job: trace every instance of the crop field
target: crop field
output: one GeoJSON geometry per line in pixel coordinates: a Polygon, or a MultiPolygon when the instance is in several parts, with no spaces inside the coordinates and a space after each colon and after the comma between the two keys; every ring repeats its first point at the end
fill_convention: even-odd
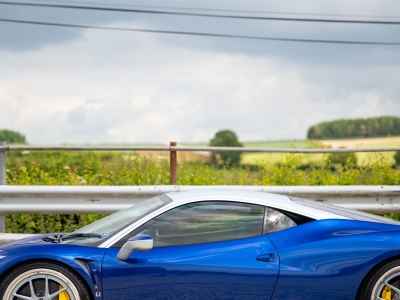
{"type": "MultiPolygon", "coordinates": [[[[338,140],[323,140],[319,141],[315,140],[283,141],[259,142],[254,142],[244,143],[245,147],[274,148],[296,148],[300,149],[329,147],[336,148],[344,147],[347,148],[364,148],[387,147],[400,147],[400,137],[385,137],[381,138],[346,139],[338,140]]],[[[253,164],[257,164],[261,162],[269,164],[275,164],[284,161],[286,154],[253,153],[246,153],[242,155],[242,163],[253,164]]],[[[323,155],[319,154],[308,154],[303,156],[302,163],[305,165],[310,164],[323,165],[323,155]]],[[[357,153],[358,165],[365,166],[378,158],[375,153],[357,153]]],[[[393,157],[395,152],[387,152],[381,154],[391,162],[394,163],[393,157]]]]}
{"type": "MultiPolygon", "coordinates": [[[[348,148],[364,148],[387,147],[400,147],[400,137],[383,137],[381,138],[371,138],[349,139],[327,140],[292,140],[272,141],[250,142],[243,142],[245,147],[260,148],[288,148],[309,149],[324,148],[328,147],[337,148],[343,147],[348,148]]],[[[284,162],[286,154],[282,153],[244,153],[242,156],[242,164],[263,164],[274,165],[284,162]]],[[[322,154],[307,154],[302,156],[302,165],[308,165],[312,164],[322,166],[324,162],[322,154]]],[[[375,153],[357,153],[358,165],[362,166],[366,166],[370,163],[378,158],[375,153]]],[[[380,154],[386,158],[393,163],[394,152],[388,152],[380,154]]],[[[184,145],[197,146],[207,146],[207,143],[199,143],[195,144],[186,144],[184,145]]]]}
{"type": "MultiPolygon", "coordinates": [[[[252,142],[244,143],[244,147],[261,148],[288,148],[309,149],[322,148],[322,144],[317,141],[309,140],[295,140],[291,141],[282,141],[252,142]]],[[[242,156],[242,163],[247,164],[260,164],[274,165],[282,162],[285,160],[286,154],[284,153],[243,153],[242,156]]],[[[313,154],[311,155],[306,155],[302,156],[302,164],[308,164],[312,163],[316,164],[323,161],[323,155],[313,154]]]]}

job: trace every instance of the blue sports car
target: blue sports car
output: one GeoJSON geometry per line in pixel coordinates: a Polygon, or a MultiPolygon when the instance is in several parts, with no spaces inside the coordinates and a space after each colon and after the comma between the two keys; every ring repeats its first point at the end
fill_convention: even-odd
{"type": "Polygon", "coordinates": [[[288,196],[224,189],[216,189],[164,194],[142,202],[69,234],[47,234],[20,240],[0,247],[0,297],[4,300],[48,300],[52,299],[71,300],[194,299],[313,299],[325,299],[391,300],[400,298],[400,223],[378,216],[288,196]]]}

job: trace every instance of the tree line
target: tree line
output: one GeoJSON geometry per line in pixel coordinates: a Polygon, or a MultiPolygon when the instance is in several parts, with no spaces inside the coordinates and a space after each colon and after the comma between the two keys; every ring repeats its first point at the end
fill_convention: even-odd
{"type": "Polygon", "coordinates": [[[379,117],[364,119],[345,119],[328,122],[324,122],[310,127],[307,133],[307,138],[312,139],[330,139],[341,138],[374,137],[400,136],[400,118],[393,116],[387,116],[383,117],[379,117]]]}

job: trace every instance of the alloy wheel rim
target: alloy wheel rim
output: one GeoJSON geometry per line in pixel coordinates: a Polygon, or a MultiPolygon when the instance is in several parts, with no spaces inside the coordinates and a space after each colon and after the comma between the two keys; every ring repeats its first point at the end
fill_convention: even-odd
{"type": "Polygon", "coordinates": [[[372,291],[371,300],[400,300],[400,266],[398,266],[389,270],[380,277],[377,281],[372,291]],[[385,296],[385,289],[390,288],[390,296],[388,295],[385,296]]]}
{"type": "Polygon", "coordinates": [[[79,293],[74,284],[63,274],[54,270],[42,268],[37,268],[25,272],[16,277],[8,286],[3,299],[8,300],[14,300],[18,299],[29,300],[51,300],[59,299],[60,296],[63,295],[62,299],[73,300],[80,300],[79,293]]]}

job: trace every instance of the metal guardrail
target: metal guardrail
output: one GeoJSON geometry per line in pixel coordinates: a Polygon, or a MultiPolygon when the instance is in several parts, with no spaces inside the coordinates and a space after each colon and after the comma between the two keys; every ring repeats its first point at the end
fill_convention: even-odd
{"type": "Polygon", "coordinates": [[[22,213],[108,213],[112,213],[154,196],[170,192],[180,192],[197,189],[213,189],[218,188],[244,190],[275,193],[300,197],[321,201],[348,208],[377,213],[400,213],[400,186],[172,186],[167,185],[163,186],[0,186],[0,211],[5,214],[22,213]]]}

